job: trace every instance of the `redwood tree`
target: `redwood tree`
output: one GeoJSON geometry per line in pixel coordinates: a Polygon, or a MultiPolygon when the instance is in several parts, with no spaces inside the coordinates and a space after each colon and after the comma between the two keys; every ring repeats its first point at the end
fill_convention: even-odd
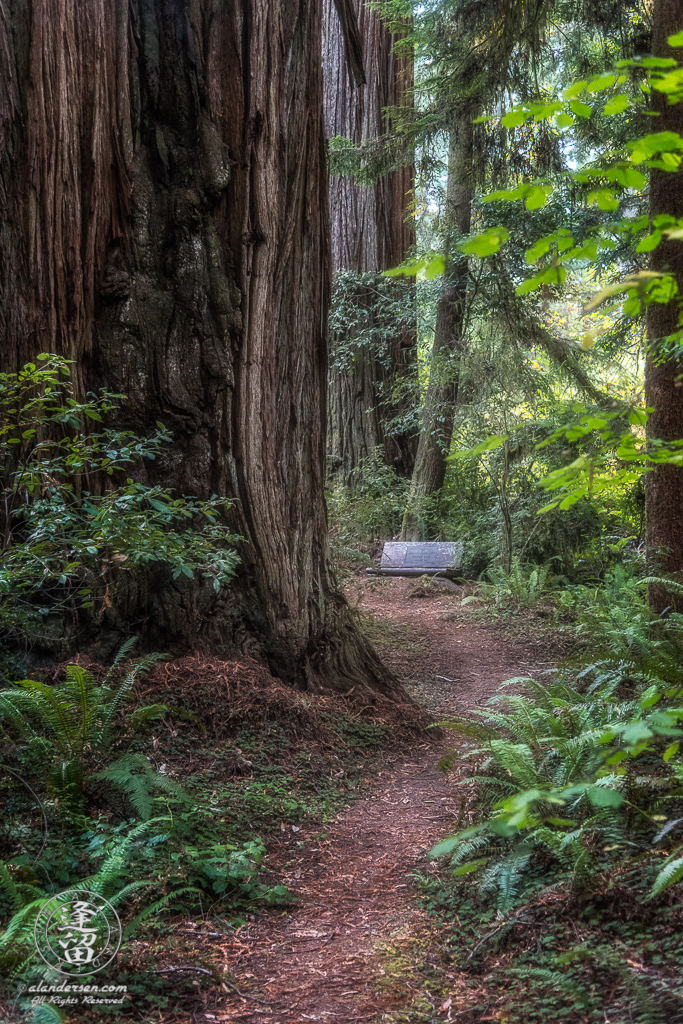
{"type": "MultiPolygon", "coordinates": [[[[391,385],[414,364],[415,332],[407,331],[392,339],[384,356],[367,349],[355,352],[352,367],[335,358],[335,349],[344,345],[344,337],[332,337],[328,413],[328,455],[332,473],[349,485],[361,460],[378,447],[384,448],[386,462],[402,475],[410,475],[414,457],[414,441],[405,431],[388,429],[386,424],[402,410],[402,404],[390,398],[391,385]]],[[[393,127],[388,109],[412,103],[413,57],[395,52],[399,35],[381,22],[381,11],[364,0],[353,0],[363,43],[364,85],[356,82],[347,65],[342,28],[333,0],[324,0],[323,35],[324,103],[327,138],[341,136],[360,146],[390,137],[393,127]]],[[[413,192],[413,167],[406,164],[379,176],[372,184],[358,184],[349,176],[332,176],[329,183],[333,271],[380,272],[401,263],[415,240],[413,221],[408,214],[413,192]]],[[[372,322],[375,303],[375,290],[359,287],[357,298],[372,322]]],[[[406,282],[394,282],[395,291],[411,291],[406,282]]]]}
{"type": "Polygon", "coordinates": [[[280,676],[311,690],[395,692],[397,684],[361,636],[329,572],[323,488],[325,459],[326,323],[330,274],[326,160],[322,110],[321,1],[311,0],[35,0],[0,7],[0,327],[3,366],[13,370],[42,350],[73,358],[79,388],[105,386],[127,394],[124,425],[144,432],[160,420],[173,430],[174,444],[154,477],[186,494],[232,496],[242,544],[242,570],[234,588],[215,600],[195,588],[141,580],[124,607],[107,613],[117,625],[124,614],[156,642],[200,643],[253,650],[280,676]]]}
{"type": "Polygon", "coordinates": [[[473,191],[472,184],[473,112],[466,106],[459,121],[452,127],[449,140],[448,173],[444,222],[447,265],[442,290],[437,307],[429,380],[423,404],[423,419],[416,459],[402,529],[402,539],[412,541],[425,539],[428,533],[425,517],[426,499],[440,490],[443,484],[451,444],[458,391],[460,360],[464,343],[463,330],[465,322],[468,275],[468,259],[454,249],[453,238],[454,234],[467,235],[470,230],[473,191]]]}
{"type": "MultiPolygon", "coordinates": [[[[678,285],[678,300],[666,304],[654,303],[647,308],[647,323],[651,352],[646,365],[646,404],[655,408],[647,425],[650,437],[667,441],[683,439],[683,363],[677,360],[659,361],[657,342],[678,330],[679,304],[683,291],[683,247],[679,241],[670,241],[653,252],[652,270],[666,269],[674,275],[678,285]]],[[[675,466],[659,465],[646,477],[646,507],[648,552],[654,571],[662,571],[683,583],[683,469],[675,466]]],[[[660,57],[683,59],[683,50],[674,50],[667,44],[667,37],[683,29],[683,0],[656,0],[653,13],[653,54],[660,57]]],[[[683,179],[680,173],[652,171],[650,185],[651,216],[663,213],[683,218],[683,179]]],[[[656,131],[672,131],[683,135],[683,103],[670,105],[666,95],[653,91],[653,105],[657,113],[656,131]]],[[[683,606],[682,599],[661,586],[650,586],[650,603],[659,612],[669,605],[680,611],[683,606]]]]}

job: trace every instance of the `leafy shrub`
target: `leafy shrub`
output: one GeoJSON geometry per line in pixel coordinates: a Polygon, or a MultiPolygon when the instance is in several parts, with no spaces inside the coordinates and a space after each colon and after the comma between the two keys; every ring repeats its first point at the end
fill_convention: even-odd
{"type": "MultiPolygon", "coordinates": [[[[416,323],[415,288],[413,283],[375,273],[358,274],[352,271],[341,271],[335,275],[328,329],[333,340],[331,364],[344,372],[350,371],[356,361],[370,358],[384,364],[387,370],[394,370],[394,348],[413,335],[416,323]]],[[[380,403],[385,396],[377,394],[377,399],[380,403]]]]}
{"type": "MultiPolygon", "coordinates": [[[[27,969],[38,959],[33,939],[33,928],[36,917],[43,905],[59,890],[45,888],[36,883],[16,881],[13,873],[6,864],[0,861],[0,891],[10,904],[10,917],[6,928],[0,935],[0,973],[7,981],[17,978],[25,979],[27,969]]],[[[125,837],[118,836],[111,845],[98,870],[78,882],[80,887],[103,896],[117,909],[123,906],[130,897],[150,887],[153,883],[149,880],[130,881],[130,862],[138,840],[158,823],[151,821],[136,825],[125,837]]]]}
{"type": "Polygon", "coordinates": [[[105,416],[115,410],[124,397],[104,390],[77,401],[71,394],[68,360],[44,354],[17,373],[0,374],[0,485],[4,497],[0,519],[0,635],[14,639],[37,634],[44,638],[47,618],[52,613],[96,608],[110,601],[128,574],[152,564],[167,564],[174,578],[198,574],[211,581],[216,591],[233,576],[237,560],[233,537],[221,520],[230,503],[214,496],[206,502],[192,497],[176,498],[163,488],[122,478],[143,460],[154,460],[172,437],[161,423],[149,438],[101,426],[105,416]]]}
{"type": "Polygon", "coordinates": [[[172,797],[168,802],[176,804],[171,815],[159,816],[142,823],[123,822],[114,827],[104,819],[89,823],[91,827],[57,854],[62,869],[56,878],[50,856],[41,856],[36,861],[24,855],[0,865],[0,915],[7,923],[0,935],[0,975],[6,980],[27,980],[37,968],[43,971],[32,940],[35,919],[42,906],[55,894],[71,886],[102,894],[120,913],[133,901],[137,913],[129,914],[124,929],[124,938],[134,935],[147,920],[171,907],[203,912],[217,906],[236,912],[263,902],[269,905],[285,902],[290,896],[285,885],[269,886],[258,881],[266,849],[259,838],[240,843],[218,843],[215,828],[202,811],[189,810],[172,797]],[[36,872],[44,875],[48,882],[39,883],[36,872]],[[68,861],[72,869],[63,874],[68,861]]]}
{"type": "Polygon", "coordinates": [[[339,484],[327,496],[331,533],[336,545],[340,547],[353,547],[354,542],[360,540],[389,539],[400,532],[405,508],[406,495],[409,482],[384,464],[382,451],[378,450],[361,462],[353,489],[339,484]]]}
{"type": "MultiPolygon", "coordinates": [[[[635,666],[654,667],[668,679],[683,656],[683,618],[676,613],[663,617],[651,612],[647,604],[645,586],[652,578],[641,578],[634,566],[617,565],[605,574],[604,579],[598,586],[572,588],[579,624],[579,633],[585,637],[595,655],[603,657],[613,662],[633,662],[635,666]]],[[[663,581],[670,589],[677,585],[671,581],[663,581]]]]}
{"type": "Polygon", "coordinates": [[[483,596],[493,598],[496,605],[512,604],[518,607],[531,608],[540,601],[551,587],[554,579],[548,563],[540,566],[521,562],[516,555],[512,560],[510,571],[506,572],[502,566],[491,566],[486,572],[491,583],[480,583],[479,589],[483,596]]]}
{"type": "MultiPolygon", "coordinates": [[[[658,745],[683,732],[677,727],[683,711],[676,706],[682,690],[681,670],[663,656],[672,646],[664,639],[655,662],[597,663],[582,672],[576,682],[592,681],[584,693],[564,682],[545,687],[526,679],[527,695],[492,699],[491,709],[461,720],[442,723],[460,733],[481,740],[483,745],[466,756],[483,759],[479,774],[468,781],[476,784],[480,808],[492,816],[436,846],[433,854],[449,854],[458,874],[483,869],[480,879],[481,892],[495,892],[500,910],[509,910],[525,889],[523,876],[542,861],[546,865],[542,878],[563,878],[566,884],[582,885],[591,877],[607,849],[613,860],[647,852],[673,830],[682,804],[683,764],[677,756],[678,743],[668,745],[663,762],[655,755],[658,745]],[[650,711],[666,693],[666,707],[650,711]],[[666,811],[672,817],[670,827],[661,829],[658,823],[668,821],[666,811]],[[501,700],[504,710],[492,709],[501,700]],[[667,665],[677,678],[672,681],[667,665]]],[[[653,896],[683,876],[680,851],[675,849],[653,887],[653,896]]],[[[454,764],[455,753],[441,764],[446,771],[454,764]]]]}
{"type": "Polygon", "coordinates": [[[266,850],[260,838],[246,842],[240,846],[220,843],[198,848],[184,844],[181,853],[170,855],[178,862],[184,862],[183,878],[198,890],[205,892],[214,902],[229,897],[232,904],[241,907],[263,902],[270,905],[285,901],[289,896],[287,887],[282,885],[270,886],[256,882],[266,850]]]}

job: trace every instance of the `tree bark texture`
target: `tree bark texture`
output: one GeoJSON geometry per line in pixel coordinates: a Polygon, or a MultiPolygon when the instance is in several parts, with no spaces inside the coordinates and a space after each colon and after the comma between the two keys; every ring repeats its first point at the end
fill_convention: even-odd
{"type": "Polygon", "coordinates": [[[402,527],[402,539],[412,541],[428,538],[428,498],[439,491],[444,481],[452,437],[455,407],[458,398],[459,360],[463,347],[463,329],[465,320],[468,276],[468,260],[460,255],[451,256],[455,234],[466,235],[470,230],[472,195],[473,112],[465,110],[460,120],[450,133],[445,218],[445,246],[447,264],[442,292],[438,302],[431,359],[430,375],[423,404],[422,425],[412,479],[402,527]]]}
{"type": "Polygon", "coordinates": [[[233,588],[215,599],[192,586],[140,584],[129,591],[128,607],[111,611],[113,626],[123,618],[156,642],[245,649],[260,656],[276,674],[310,690],[394,692],[397,685],[356,628],[342,596],[336,591],[328,563],[324,495],[329,229],[320,42],[321,0],[29,0],[0,7],[0,332],[2,365],[13,370],[40,351],[55,351],[75,360],[80,388],[105,386],[128,395],[121,424],[144,433],[161,419],[174,433],[166,460],[149,468],[153,479],[186,494],[234,497],[237,529],[243,538],[241,573],[233,588]]]}
{"type": "MultiPolygon", "coordinates": [[[[393,380],[407,372],[414,362],[416,335],[409,333],[390,342],[388,356],[380,360],[374,352],[362,350],[356,355],[352,369],[335,364],[335,346],[343,339],[331,337],[331,361],[328,404],[328,458],[332,476],[351,486],[360,461],[382,447],[387,464],[406,477],[412,470],[416,442],[407,434],[386,429],[386,424],[403,410],[389,395],[393,380]]],[[[326,136],[343,136],[358,144],[387,136],[393,128],[384,110],[412,102],[413,60],[393,53],[398,36],[383,25],[379,11],[370,9],[365,0],[354,0],[362,38],[366,86],[355,86],[346,67],[344,40],[333,0],[324,0],[323,56],[326,136]]],[[[333,271],[349,270],[359,274],[382,271],[399,264],[415,241],[414,223],[407,213],[413,194],[413,167],[407,165],[382,176],[372,185],[358,185],[349,177],[331,177],[329,190],[333,271]]],[[[373,292],[369,290],[358,298],[372,316],[373,292]]],[[[410,293],[410,288],[403,282],[396,285],[410,293]]]]}
{"type": "MultiPolygon", "coordinates": [[[[668,441],[683,439],[683,364],[677,361],[657,362],[657,341],[678,330],[680,302],[683,297],[683,247],[679,241],[670,241],[653,251],[651,269],[670,271],[678,284],[678,296],[668,304],[651,304],[647,311],[648,338],[653,350],[647,360],[645,395],[647,405],[655,408],[648,422],[648,436],[668,441]]],[[[646,475],[646,493],[647,548],[652,570],[683,582],[683,469],[674,466],[660,465],[646,475]]],[[[656,56],[673,57],[683,62],[683,49],[673,50],[667,43],[667,37],[683,29],[683,0],[656,0],[653,13],[653,52],[656,56]]],[[[683,217],[683,173],[679,169],[675,174],[652,170],[650,185],[651,216],[666,213],[678,218],[683,217]]],[[[653,105],[658,114],[653,130],[683,133],[683,104],[668,105],[667,96],[654,92],[653,105]]],[[[678,611],[683,610],[683,598],[661,586],[651,584],[649,597],[652,609],[661,613],[668,605],[678,611]]]]}

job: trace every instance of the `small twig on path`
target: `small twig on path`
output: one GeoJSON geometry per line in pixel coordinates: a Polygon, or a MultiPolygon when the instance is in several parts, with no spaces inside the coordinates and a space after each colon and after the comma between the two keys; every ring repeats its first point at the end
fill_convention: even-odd
{"type": "MultiPolygon", "coordinates": [[[[161,969],[150,972],[156,974],[172,973],[184,971],[190,971],[205,974],[215,979],[214,973],[206,969],[188,965],[186,966],[180,966],[161,969]]],[[[253,1001],[261,1004],[269,1006],[273,1004],[253,996],[243,993],[232,983],[225,980],[221,980],[221,984],[235,991],[240,998],[253,1001]]]]}
{"type": "Polygon", "coordinates": [[[253,1001],[266,1006],[274,1005],[273,1004],[264,1000],[243,993],[233,984],[227,981],[223,981],[222,984],[232,989],[240,998],[253,1001]]]}
{"type": "Polygon", "coordinates": [[[498,927],[483,937],[477,944],[468,956],[467,960],[470,960],[478,949],[489,939],[496,935],[500,931],[507,926],[510,925],[519,920],[522,910],[526,910],[525,906],[512,917],[512,918],[502,922],[498,927]]]}
{"type": "Polygon", "coordinates": [[[211,977],[214,977],[213,973],[206,969],[193,966],[184,966],[179,966],[151,971],[150,973],[160,974],[167,973],[173,973],[183,971],[189,971],[202,973],[211,977]]]}
{"type": "Polygon", "coordinates": [[[215,937],[232,938],[225,933],[213,932],[197,932],[190,929],[180,929],[180,934],[186,934],[191,935],[197,937],[215,937]]]}
{"type": "Polygon", "coordinates": [[[482,938],[473,949],[469,955],[467,959],[469,961],[480,947],[489,939],[496,935],[508,922],[505,922],[482,938]]]}

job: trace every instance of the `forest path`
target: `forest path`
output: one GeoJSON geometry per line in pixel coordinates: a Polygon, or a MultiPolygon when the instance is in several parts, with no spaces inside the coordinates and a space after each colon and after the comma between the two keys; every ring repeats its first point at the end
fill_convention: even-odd
{"type": "MultiPolygon", "coordinates": [[[[327,822],[286,833],[268,858],[278,880],[298,894],[299,906],[285,914],[265,914],[224,945],[225,964],[243,998],[233,991],[215,1011],[193,1018],[247,1024],[265,1020],[280,1024],[309,1021],[372,1024],[396,1019],[393,1014],[410,1003],[415,1012],[415,995],[421,988],[425,1021],[451,1018],[448,1009],[440,1011],[449,989],[458,989],[458,977],[440,960],[434,924],[420,908],[412,873],[431,871],[426,851],[455,829],[459,802],[456,779],[443,777],[436,765],[449,743],[438,735],[387,755],[380,771],[369,774],[367,794],[327,822]],[[424,989],[424,968],[434,980],[433,991],[424,989]],[[415,972],[416,950],[420,950],[420,976],[415,972]]],[[[355,588],[368,630],[386,662],[405,682],[409,691],[435,716],[460,711],[489,699],[503,680],[519,675],[539,676],[549,665],[542,634],[537,642],[509,642],[495,630],[469,621],[471,614],[451,595],[418,599],[409,597],[409,580],[360,580],[355,588]]]]}

